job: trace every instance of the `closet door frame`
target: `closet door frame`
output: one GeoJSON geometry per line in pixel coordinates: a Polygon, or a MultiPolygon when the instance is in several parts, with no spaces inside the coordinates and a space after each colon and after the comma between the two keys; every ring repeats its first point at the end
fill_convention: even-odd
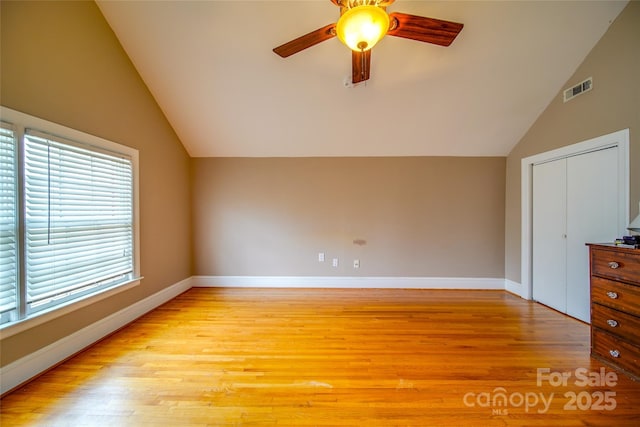
{"type": "Polygon", "coordinates": [[[510,289],[526,299],[531,300],[533,295],[532,282],[532,189],[533,164],[560,159],[610,147],[618,147],[618,180],[620,193],[618,199],[619,203],[618,234],[623,235],[627,232],[626,228],[629,223],[629,137],[629,128],[553,150],[521,159],[521,285],[520,289],[510,289]]]}

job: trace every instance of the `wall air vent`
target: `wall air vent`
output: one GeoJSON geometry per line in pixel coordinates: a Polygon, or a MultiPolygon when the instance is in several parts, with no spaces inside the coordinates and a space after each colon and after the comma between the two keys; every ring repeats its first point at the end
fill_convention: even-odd
{"type": "Polygon", "coordinates": [[[591,77],[578,84],[568,89],[564,90],[564,103],[574,98],[579,95],[591,90],[593,85],[592,77],[591,77]]]}

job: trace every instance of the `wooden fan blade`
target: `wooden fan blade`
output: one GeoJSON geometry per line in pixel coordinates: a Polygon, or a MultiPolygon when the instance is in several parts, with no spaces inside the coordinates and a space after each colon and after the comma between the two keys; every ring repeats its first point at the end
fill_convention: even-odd
{"type": "Polygon", "coordinates": [[[391,28],[387,34],[394,36],[445,46],[449,46],[463,28],[463,24],[459,23],[395,12],[389,15],[391,20],[391,28]]]}
{"type": "Polygon", "coordinates": [[[275,53],[284,58],[299,52],[331,38],[335,37],[335,28],[336,24],[332,23],[286,43],[273,49],[275,53]]]}
{"type": "Polygon", "coordinates": [[[352,51],[352,83],[354,84],[370,79],[370,73],[371,51],[372,50],[368,50],[363,52],[352,51]]]}

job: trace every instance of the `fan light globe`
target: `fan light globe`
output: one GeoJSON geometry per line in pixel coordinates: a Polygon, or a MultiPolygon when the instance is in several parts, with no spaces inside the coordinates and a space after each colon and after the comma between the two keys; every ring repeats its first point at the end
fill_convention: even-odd
{"type": "Polygon", "coordinates": [[[358,52],[369,50],[385,35],[389,28],[390,19],[387,13],[379,7],[371,5],[360,5],[344,12],[338,21],[336,27],[336,35],[343,43],[351,49],[358,52]]]}

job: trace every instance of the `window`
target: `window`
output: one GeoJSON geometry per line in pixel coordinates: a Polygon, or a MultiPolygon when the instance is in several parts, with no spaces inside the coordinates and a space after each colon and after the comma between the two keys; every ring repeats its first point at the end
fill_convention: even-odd
{"type": "Polygon", "coordinates": [[[0,179],[1,214],[0,304],[3,323],[35,316],[137,281],[139,277],[138,268],[136,217],[137,208],[136,197],[137,151],[105,140],[3,108],[2,124],[0,160],[3,164],[0,179]]]}

